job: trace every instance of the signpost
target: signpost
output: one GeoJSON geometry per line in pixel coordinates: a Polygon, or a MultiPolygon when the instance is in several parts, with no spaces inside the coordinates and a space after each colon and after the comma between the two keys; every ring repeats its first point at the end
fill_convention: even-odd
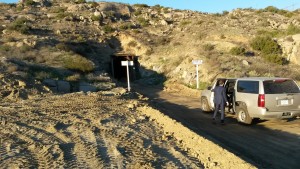
{"type": "Polygon", "coordinates": [[[198,70],[198,66],[204,62],[201,60],[193,60],[192,63],[196,65],[196,69],[197,81],[197,90],[199,87],[199,77],[198,70]]]}
{"type": "Polygon", "coordinates": [[[128,87],[128,91],[130,91],[131,87],[130,89],[130,85],[129,70],[129,66],[133,66],[133,64],[134,66],[133,61],[121,61],[121,65],[124,66],[126,66],[127,70],[127,79],[128,87]]]}

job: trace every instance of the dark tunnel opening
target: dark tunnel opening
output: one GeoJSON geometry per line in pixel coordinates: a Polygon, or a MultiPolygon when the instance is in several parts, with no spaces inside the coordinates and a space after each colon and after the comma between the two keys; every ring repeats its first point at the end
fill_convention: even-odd
{"type": "Polygon", "coordinates": [[[116,55],[111,55],[111,73],[113,77],[119,81],[127,81],[127,70],[126,66],[122,66],[122,61],[133,61],[133,66],[129,66],[129,73],[130,81],[132,81],[136,80],[140,78],[140,74],[139,69],[140,65],[138,61],[138,57],[133,55],[121,54],[114,54],[116,55]]]}

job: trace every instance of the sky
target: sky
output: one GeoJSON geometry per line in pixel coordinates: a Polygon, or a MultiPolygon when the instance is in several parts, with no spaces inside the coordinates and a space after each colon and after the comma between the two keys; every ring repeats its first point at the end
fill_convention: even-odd
{"type": "MultiPolygon", "coordinates": [[[[142,1],[134,0],[104,0],[102,1],[115,2],[119,2],[129,4],[146,4],[150,6],[159,5],[166,7],[170,7],[176,9],[180,9],[184,10],[184,9],[197,11],[201,12],[216,13],[221,13],[224,11],[231,11],[238,8],[247,8],[260,9],[264,8],[268,6],[273,6],[280,9],[290,10],[292,11],[300,8],[300,0],[146,0],[142,1]]],[[[0,0],[0,2],[5,3],[15,3],[19,0],[0,0]]]]}

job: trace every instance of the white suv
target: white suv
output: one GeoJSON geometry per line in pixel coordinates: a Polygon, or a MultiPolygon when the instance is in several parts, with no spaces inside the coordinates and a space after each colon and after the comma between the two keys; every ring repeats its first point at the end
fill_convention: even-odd
{"type": "MultiPolygon", "coordinates": [[[[252,78],[247,78],[225,79],[225,86],[229,102],[230,102],[229,106],[233,111],[236,115],[237,120],[242,123],[251,124],[252,120],[256,118],[259,119],[279,119],[290,118],[300,116],[300,89],[298,85],[292,79],[286,78],[279,78],[257,77],[250,77],[252,78]]],[[[202,91],[201,98],[201,107],[203,111],[211,111],[214,109],[213,102],[213,94],[212,90],[217,82],[212,87],[207,90],[202,91]]]]}

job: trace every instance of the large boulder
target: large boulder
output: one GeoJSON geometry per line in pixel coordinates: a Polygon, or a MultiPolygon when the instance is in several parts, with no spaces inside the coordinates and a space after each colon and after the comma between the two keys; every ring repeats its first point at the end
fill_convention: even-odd
{"type": "Polygon", "coordinates": [[[285,58],[292,63],[300,65],[300,34],[298,34],[282,39],[278,40],[278,42],[282,48],[283,52],[283,55],[287,57],[285,58]]]}

